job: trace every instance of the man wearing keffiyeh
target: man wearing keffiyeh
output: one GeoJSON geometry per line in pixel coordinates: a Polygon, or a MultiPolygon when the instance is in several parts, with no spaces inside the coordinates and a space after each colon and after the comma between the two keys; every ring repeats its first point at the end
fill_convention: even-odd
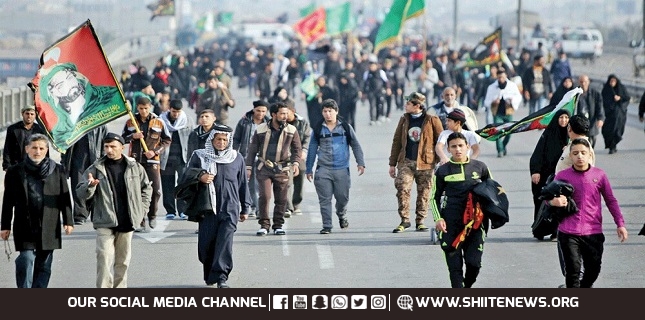
{"type": "Polygon", "coordinates": [[[166,211],[166,219],[172,220],[178,217],[185,221],[188,217],[184,214],[186,203],[180,200],[176,201],[173,192],[176,185],[176,178],[181,177],[187,162],[191,154],[187,154],[189,137],[192,131],[192,126],[189,122],[186,114],[182,109],[183,105],[181,100],[174,99],[170,101],[170,109],[160,115],[171,137],[170,147],[164,150],[161,155],[160,164],[160,169],[163,201],[163,205],[166,211]]]}
{"type": "Polygon", "coordinates": [[[244,159],[237,151],[233,150],[231,142],[232,131],[230,127],[215,124],[208,138],[204,149],[195,150],[190,159],[184,174],[177,189],[191,184],[196,187],[191,197],[185,198],[188,202],[187,212],[189,219],[199,222],[198,239],[198,257],[203,266],[204,280],[208,286],[216,286],[220,288],[228,288],[227,280],[233,266],[232,255],[233,235],[237,228],[237,222],[246,220],[251,203],[246,176],[244,159]]]}

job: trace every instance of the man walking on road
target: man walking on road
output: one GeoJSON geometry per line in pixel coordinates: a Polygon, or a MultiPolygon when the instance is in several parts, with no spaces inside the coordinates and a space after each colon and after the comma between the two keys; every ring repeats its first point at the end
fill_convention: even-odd
{"type": "Polygon", "coordinates": [[[490,178],[490,173],[486,164],[478,160],[470,159],[467,155],[470,148],[466,138],[462,133],[454,132],[447,139],[448,148],[452,156],[449,162],[440,166],[436,171],[431,194],[431,209],[436,225],[436,229],[441,232],[439,236],[441,248],[444,252],[449,273],[452,288],[470,288],[476,280],[480,270],[485,236],[485,220],[481,211],[475,204],[472,189],[475,185],[490,178]],[[442,207],[441,199],[445,192],[446,202],[442,207]],[[465,263],[465,275],[462,267],[465,263]]]}
{"type": "Polygon", "coordinates": [[[249,146],[246,158],[246,165],[247,177],[250,178],[253,168],[257,164],[257,181],[259,188],[259,223],[261,227],[256,233],[259,237],[266,235],[271,225],[269,217],[269,203],[272,193],[274,197],[273,230],[275,235],[285,235],[287,231],[283,230],[284,218],[287,203],[289,176],[289,170],[293,170],[294,176],[299,174],[299,163],[301,151],[301,145],[300,138],[295,127],[287,123],[288,115],[288,106],[283,103],[275,103],[270,106],[270,111],[272,119],[270,123],[263,123],[258,126],[249,146]]]}
{"type": "Polygon", "coordinates": [[[425,103],[426,97],[420,93],[414,92],[406,98],[405,109],[406,113],[401,117],[397,126],[392,143],[391,152],[389,159],[389,174],[394,180],[397,191],[398,211],[401,221],[392,233],[399,233],[410,227],[410,203],[412,183],[416,182],[417,187],[416,214],[416,231],[428,231],[428,227],[423,223],[427,215],[433,170],[439,159],[436,153],[435,146],[443,129],[439,117],[431,115],[426,112],[425,103]]]}
{"type": "Polygon", "coordinates": [[[341,229],[346,229],[349,225],[346,215],[349,198],[350,180],[349,162],[350,158],[349,149],[351,145],[357,164],[359,177],[365,170],[365,162],[361,146],[352,127],[348,124],[337,119],[339,109],[336,101],[329,99],[322,102],[322,115],[325,121],[319,125],[314,125],[308,151],[306,165],[306,176],[309,182],[313,180],[318,195],[323,223],[323,229],[319,232],[326,235],[332,232],[332,196],[336,199],[336,211],[341,229]],[[314,178],[313,166],[317,158],[317,165],[314,178]]]}
{"type": "Polygon", "coordinates": [[[131,258],[131,245],[133,232],[139,225],[148,209],[152,196],[153,190],[144,167],[134,159],[123,155],[125,140],[120,135],[113,133],[108,133],[103,140],[105,156],[101,157],[85,171],[83,175],[86,180],[80,182],[76,187],[78,196],[86,200],[92,200],[93,206],[92,222],[97,234],[96,247],[97,265],[97,275],[96,284],[97,288],[127,288],[127,273],[131,258]]]}

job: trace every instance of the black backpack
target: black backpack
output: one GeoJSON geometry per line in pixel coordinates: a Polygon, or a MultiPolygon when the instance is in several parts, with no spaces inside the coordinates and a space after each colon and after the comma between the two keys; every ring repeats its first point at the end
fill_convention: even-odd
{"type": "MultiPolygon", "coordinates": [[[[346,138],[347,144],[350,145],[352,140],[351,135],[350,125],[347,121],[342,121],[342,118],[339,117],[340,123],[343,128],[345,132],[344,134],[346,138]]],[[[324,120],[318,122],[312,127],[313,129],[313,137],[317,140],[315,141],[319,141],[322,136],[321,131],[324,120]]],[[[332,133],[331,137],[338,135],[333,133],[332,133]]]]}

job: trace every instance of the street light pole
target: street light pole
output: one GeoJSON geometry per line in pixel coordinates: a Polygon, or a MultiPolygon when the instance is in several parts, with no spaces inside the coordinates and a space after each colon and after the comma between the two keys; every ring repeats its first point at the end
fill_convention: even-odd
{"type": "Polygon", "coordinates": [[[522,0],[518,0],[518,4],[517,25],[517,45],[516,52],[521,52],[522,44],[522,0]]]}
{"type": "Polygon", "coordinates": [[[453,23],[453,46],[457,51],[459,47],[458,42],[458,0],[454,0],[454,4],[453,23]]]}

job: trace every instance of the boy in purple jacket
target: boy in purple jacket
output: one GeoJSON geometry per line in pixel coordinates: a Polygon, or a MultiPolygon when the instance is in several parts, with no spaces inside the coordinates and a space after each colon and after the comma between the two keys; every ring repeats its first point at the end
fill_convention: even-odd
{"type": "MultiPolygon", "coordinates": [[[[567,288],[577,287],[588,288],[592,287],[600,272],[601,263],[605,238],[602,229],[602,209],[601,194],[617,226],[617,234],[621,243],[627,240],[628,234],[621,211],[605,172],[601,169],[590,165],[591,146],[587,139],[576,139],[571,142],[570,155],[573,162],[573,166],[556,174],[555,179],[571,184],[574,188],[573,199],[577,205],[578,211],[564,218],[559,225],[557,238],[564,257],[567,288]],[[584,274],[580,280],[581,266],[584,266],[584,274]]],[[[567,205],[567,199],[564,195],[549,201],[550,206],[563,207],[567,205]]]]}

